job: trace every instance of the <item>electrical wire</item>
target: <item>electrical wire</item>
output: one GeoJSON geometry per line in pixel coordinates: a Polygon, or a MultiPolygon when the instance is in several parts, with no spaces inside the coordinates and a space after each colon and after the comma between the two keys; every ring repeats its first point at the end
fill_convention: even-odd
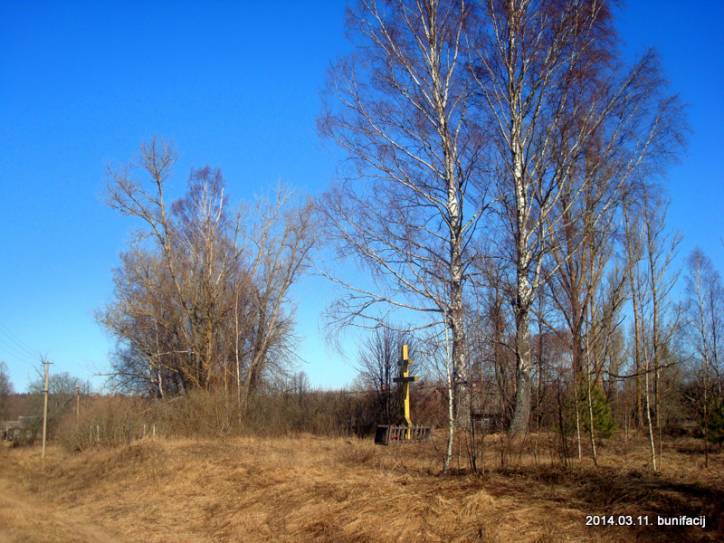
{"type": "Polygon", "coordinates": [[[20,362],[24,364],[33,364],[37,363],[37,360],[32,360],[32,358],[15,347],[10,343],[2,337],[0,335],[0,350],[4,355],[7,358],[20,362]]]}
{"type": "Polygon", "coordinates": [[[4,353],[5,357],[17,362],[19,362],[23,365],[36,365],[40,355],[39,351],[35,351],[13,334],[8,327],[0,323],[0,350],[4,353]]]}
{"type": "Polygon", "coordinates": [[[0,333],[8,339],[12,343],[17,347],[19,351],[24,353],[31,357],[35,357],[39,356],[39,352],[34,350],[13,334],[8,327],[1,323],[0,324],[0,333]]]}

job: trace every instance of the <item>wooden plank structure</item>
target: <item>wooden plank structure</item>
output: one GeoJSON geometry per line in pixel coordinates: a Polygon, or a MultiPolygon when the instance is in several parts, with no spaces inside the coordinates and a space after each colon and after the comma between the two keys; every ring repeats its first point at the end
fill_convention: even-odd
{"type": "Polygon", "coordinates": [[[375,436],[375,444],[389,445],[391,443],[415,442],[427,440],[431,438],[431,428],[422,426],[413,426],[411,414],[410,399],[410,384],[416,380],[416,376],[409,376],[409,367],[411,363],[409,359],[409,346],[403,343],[402,350],[402,356],[400,362],[400,377],[392,379],[394,382],[402,384],[403,390],[403,416],[405,421],[405,425],[396,426],[394,425],[377,425],[375,436]]]}
{"type": "Polygon", "coordinates": [[[431,428],[423,426],[415,426],[409,427],[405,426],[385,425],[377,425],[375,436],[375,444],[388,445],[392,442],[393,443],[415,442],[424,441],[431,439],[431,428]]]}

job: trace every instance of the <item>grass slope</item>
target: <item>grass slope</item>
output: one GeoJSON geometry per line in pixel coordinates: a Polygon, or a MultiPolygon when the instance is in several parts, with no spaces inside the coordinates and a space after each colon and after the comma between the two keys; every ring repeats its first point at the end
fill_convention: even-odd
{"type": "Polygon", "coordinates": [[[664,472],[657,476],[646,471],[646,451],[643,445],[603,451],[601,468],[585,463],[567,469],[528,454],[514,458],[504,468],[494,464],[494,448],[488,450],[486,475],[438,476],[441,443],[376,448],[370,441],[304,436],[278,439],[238,438],[223,440],[145,440],[126,447],[70,454],[53,447],[43,469],[37,449],[0,451],[0,541],[136,541],[141,542],[296,541],[360,542],[371,541],[718,541],[723,528],[724,468],[721,455],[715,456],[708,471],[700,468],[701,458],[682,446],[664,451],[664,472]],[[641,528],[585,527],[586,514],[649,515],[653,523],[656,515],[707,515],[710,529],[645,527],[641,528]]]}

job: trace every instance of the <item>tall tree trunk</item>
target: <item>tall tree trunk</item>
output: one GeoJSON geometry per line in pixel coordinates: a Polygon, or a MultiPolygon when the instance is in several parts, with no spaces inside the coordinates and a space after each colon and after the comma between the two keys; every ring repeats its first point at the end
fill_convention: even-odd
{"type": "MultiPolygon", "coordinates": [[[[591,373],[592,367],[591,362],[590,345],[588,335],[590,332],[590,328],[586,336],[586,379],[587,403],[589,418],[589,435],[592,452],[592,457],[594,465],[598,466],[597,457],[597,453],[595,439],[595,422],[593,409],[592,392],[591,373]]],[[[591,321],[593,318],[593,311],[591,308],[591,321]]]]}
{"type": "Polygon", "coordinates": [[[641,359],[641,325],[639,317],[638,296],[632,296],[633,311],[634,317],[634,350],[635,372],[635,385],[636,425],[640,430],[644,425],[643,402],[643,384],[641,376],[643,365],[641,359]]]}
{"type": "Polygon", "coordinates": [[[505,65],[507,72],[507,97],[510,119],[509,135],[510,157],[515,197],[515,219],[514,236],[516,247],[515,351],[516,357],[516,391],[515,408],[510,430],[511,437],[519,437],[527,432],[531,407],[531,364],[529,318],[530,303],[532,298],[532,290],[529,278],[529,268],[531,261],[531,253],[529,245],[529,205],[524,168],[523,146],[521,133],[523,120],[522,111],[522,90],[517,71],[517,63],[521,45],[520,41],[521,7],[516,5],[515,1],[509,0],[508,7],[509,16],[505,65]]]}
{"type": "Polygon", "coordinates": [[[538,319],[538,353],[537,360],[538,364],[537,373],[537,422],[536,429],[539,433],[542,429],[543,405],[543,396],[544,392],[543,383],[543,352],[544,346],[543,335],[542,312],[542,297],[539,297],[539,311],[540,313],[538,319]]]}
{"type": "Polygon", "coordinates": [[[515,354],[516,358],[516,385],[515,408],[510,428],[510,435],[518,438],[527,432],[531,408],[531,360],[529,330],[529,317],[528,310],[523,308],[516,308],[515,354]]]}
{"type": "Polygon", "coordinates": [[[703,429],[705,452],[705,467],[708,467],[709,463],[709,431],[708,408],[708,368],[705,359],[704,369],[704,373],[703,412],[703,429]]]}
{"type": "Polygon", "coordinates": [[[653,426],[651,416],[649,385],[649,363],[648,358],[645,361],[645,389],[644,393],[645,397],[645,409],[648,428],[648,433],[650,444],[652,467],[655,473],[657,471],[656,450],[654,438],[653,426]]]}
{"type": "Polygon", "coordinates": [[[640,430],[644,425],[643,392],[642,372],[643,368],[642,359],[642,329],[640,299],[640,294],[637,287],[637,265],[639,258],[637,243],[638,238],[630,219],[628,205],[624,203],[623,210],[625,225],[626,251],[628,260],[626,272],[631,299],[634,323],[634,346],[635,380],[635,405],[636,413],[635,426],[640,430]]]}
{"type": "Polygon", "coordinates": [[[648,434],[651,456],[652,471],[657,472],[657,465],[656,450],[654,436],[654,432],[651,414],[650,395],[650,380],[649,376],[650,372],[650,358],[644,343],[642,353],[644,361],[644,401],[645,413],[647,424],[648,434]]]}
{"type": "Polygon", "coordinates": [[[239,311],[238,307],[239,299],[239,290],[237,285],[235,296],[235,303],[234,307],[235,319],[235,324],[234,328],[235,332],[235,340],[234,344],[235,348],[235,360],[237,395],[237,411],[239,427],[241,428],[243,413],[242,409],[241,390],[241,365],[239,349],[239,338],[240,334],[239,327],[239,311]]]}
{"type": "Polygon", "coordinates": [[[578,458],[579,462],[582,461],[582,444],[580,426],[580,410],[579,406],[578,393],[576,389],[574,389],[574,403],[575,409],[576,431],[576,435],[578,458]]]}
{"type": "Polygon", "coordinates": [[[655,423],[659,445],[659,468],[661,464],[662,442],[661,444],[662,430],[661,415],[660,392],[660,371],[659,348],[659,300],[657,284],[658,280],[657,273],[656,260],[653,253],[654,249],[650,231],[650,226],[647,226],[649,271],[652,307],[652,349],[654,369],[654,397],[655,423]]]}
{"type": "Polygon", "coordinates": [[[456,424],[455,417],[455,393],[453,364],[451,350],[449,342],[447,324],[445,324],[445,341],[447,388],[448,410],[448,435],[446,451],[443,464],[443,472],[448,472],[452,458],[456,424]]]}

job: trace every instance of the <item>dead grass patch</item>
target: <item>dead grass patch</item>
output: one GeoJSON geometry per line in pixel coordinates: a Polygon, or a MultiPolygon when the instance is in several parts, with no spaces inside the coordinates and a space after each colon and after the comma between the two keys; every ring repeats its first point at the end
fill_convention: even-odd
{"type": "Polygon", "coordinates": [[[625,456],[604,456],[598,469],[586,462],[566,468],[525,452],[501,468],[492,449],[486,461],[489,469],[483,476],[463,473],[440,477],[439,443],[377,448],[368,440],[301,436],[292,438],[233,438],[222,440],[144,440],[125,447],[68,454],[52,446],[43,472],[37,450],[3,450],[0,478],[23,488],[39,500],[47,500],[57,512],[72,510],[125,540],[149,543],[173,541],[315,541],[354,542],[381,541],[623,541],[635,539],[646,541],[715,541],[722,526],[722,457],[713,458],[719,464],[704,472],[674,450],[665,451],[664,472],[652,475],[646,468],[646,451],[629,447],[625,456]],[[586,528],[585,514],[706,514],[713,525],[711,529],[609,528],[586,528]]]}

